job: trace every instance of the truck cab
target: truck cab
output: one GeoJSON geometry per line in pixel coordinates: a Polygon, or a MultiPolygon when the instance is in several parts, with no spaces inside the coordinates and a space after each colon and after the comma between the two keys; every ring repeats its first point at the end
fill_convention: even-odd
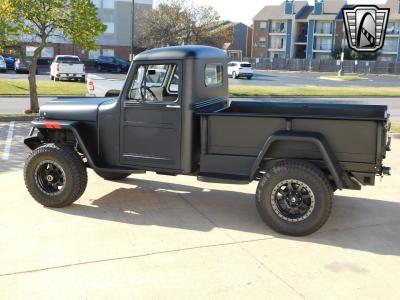
{"type": "Polygon", "coordinates": [[[256,206],[263,220],[278,232],[296,236],[309,234],[319,229],[328,219],[335,189],[360,189],[364,185],[374,185],[376,175],[388,174],[390,169],[383,166],[383,160],[391,146],[387,133],[390,127],[386,106],[375,106],[287,103],[245,102],[229,99],[227,57],[223,50],[205,46],[180,46],[149,50],[137,55],[132,63],[120,95],[114,98],[62,98],[54,100],[41,107],[39,119],[32,122],[33,128],[25,143],[32,151],[25,166],[25,183],[34,199],[45,206],[64,207],[76,201],[84,192],[87,182],[86,168],[91,168],[105,180],[121,180],[133,173],[152,171],[160,174],[197,176],[201,181],[241,184],[259,181],[256,197],[256,206]]]}

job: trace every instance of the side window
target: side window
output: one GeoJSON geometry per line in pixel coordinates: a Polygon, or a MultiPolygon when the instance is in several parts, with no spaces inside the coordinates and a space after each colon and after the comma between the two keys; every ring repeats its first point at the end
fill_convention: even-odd
{"type": "Polygon", "coordinates": [[[174,102],[178,100],[179,84],[179,72],[177,64],[168,64],[166,65],[140,65],[136,67],[132,83],[127,100],[139,103],[157,104],[174,102]]]}
{"type": "Polygon", "coordinates": [[[207,64],[205,68],[205,83],[207,87],[214,87],[221,86],[223,82],[223,65],[221,64],[207,64]]]}

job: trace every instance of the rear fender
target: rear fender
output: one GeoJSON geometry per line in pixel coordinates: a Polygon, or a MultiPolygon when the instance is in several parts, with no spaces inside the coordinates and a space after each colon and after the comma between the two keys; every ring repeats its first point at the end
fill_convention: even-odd
{"type": "Polygon", "coordinates": [[[343,181],[347,181],[346,176],[340,165],[337,161],[326,140],[320,133],[307,132],[279,131],[274,134],[268,138],[253,165],[251,172],[251,178],[254,179],[267,152],[270,148],[272,144],[278,141],[298,141],[310,143],[315,145],[320,152],[323,159],[332,177],[334,182],[339,189],[343,189],[343,181]]]}
{"type": "Polygon", "coordinates": [[[33,150],[45,143],[50,134],[66,132],[72,134],[86,158],[90,167],[95,168],[94,158],[93,154],[88,149],[83,140],[79,130],[80,123],[76,121],[68,121],[46,120],[35,120],[31,122],[33,126],[27,138],[26,137],[23,143],[33,150]],[[39,130],[40,135],[34,135],[35,129],[39,130]]]}

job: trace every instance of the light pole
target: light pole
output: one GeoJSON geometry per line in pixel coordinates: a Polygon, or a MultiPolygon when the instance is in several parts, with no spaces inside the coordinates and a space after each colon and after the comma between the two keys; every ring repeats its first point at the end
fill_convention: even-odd
{"type": "Polygon", "coordinates": [[[131,49],[130,60],[132,61],[134,57],[135,39],[135,0],[132,0],[132,34],[131,49]]]}

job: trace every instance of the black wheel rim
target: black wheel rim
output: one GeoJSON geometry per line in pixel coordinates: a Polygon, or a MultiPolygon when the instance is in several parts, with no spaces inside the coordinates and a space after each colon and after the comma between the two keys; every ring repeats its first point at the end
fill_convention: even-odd
{"type": "Polygon", "coordinates": [[[42,192],[48,195],[52,195],[52,196],[60,194],[64,190],[66,182],[66,178],[65,173],[61,166],[57,163],[49,160],[45,160],[40,163],[37,167],[35,171],[35,180],[37,185],[42,192]]]}
{"type": "Polygon", "coordinates": [[[271,198],[271,202],[273,210],[280,218],[289,222],[300,222],[305,220],[313,213],[315,206],[315,198],[314,194],[309,186],[303,182],[298,180],[290,179],[282,181],[276,185],[272,192],[271,198]]]}

